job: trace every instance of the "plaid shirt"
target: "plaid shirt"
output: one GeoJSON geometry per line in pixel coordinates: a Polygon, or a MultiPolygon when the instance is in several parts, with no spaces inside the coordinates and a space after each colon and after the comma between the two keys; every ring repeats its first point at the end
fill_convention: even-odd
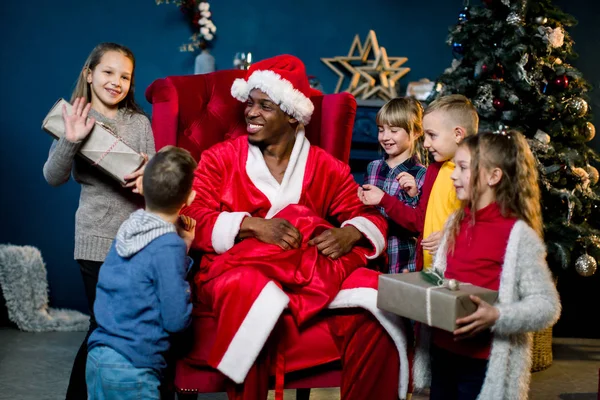
{"type": "MultiPolygon", "coordinates": [[[[423,184],[426,170],[415,158],[410,158],[403,163],[393,168],[389,167],[385,159],[375,160],[368,165],[364,182],[378,187],[390,195],[413,207],[417,205],[423,184]],[[406,171],[415,178],[419,191],[418,195],[412,198],[400,187],[396,179],[399,174],[406,171]]],[[[405,269],[407,269],[412,272],[416,270],[416,238],[413,233],[407,230],[390,220],[383,208],[378,207],[383,215],[387,218],[389,223],[387,253],[388,251],[388,273],[398,273],[405,269]]]]}

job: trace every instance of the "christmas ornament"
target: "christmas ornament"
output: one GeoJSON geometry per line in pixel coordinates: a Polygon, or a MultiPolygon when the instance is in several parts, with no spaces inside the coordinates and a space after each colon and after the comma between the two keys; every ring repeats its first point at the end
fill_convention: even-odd
{"type": "Polygon", "coordinates": [[[493,4],[494,0],[483,0],[483,2],[486,6],[490,7],[493,4]]]}
{"type": "Polygon", "coordinates": [[[522,23],[522,19],[520,15],[514,11],[510,13],[509,14],[506,19],[507,23],[511,24],[512,25],[518,25],[522,23]]]}
{"type": "Polygon", "coordinates": [[[551,140],[551,139],[550,135],[543,131],[538,129],[534,136],[535,139],[544,144],[549,144],[551,140]]]}
{"type": "Polygon", "coordinates": [[[481,112],[488,113],[493,112],[493,101],[494,99],[491,85],[486,84],[479,87],[478,89],[476,98],[473,100],[476,106],[481,112]]]}
{"type": "Polygon", "coordinates": [[[563,46],[564,42],[564,32],[562,27],[553,28],[542,26],[538,27],[538,34],[536,34],[537,37],[541,37],[543,41],[553,48],[558,48],[563,46]]]}
{"type": "Polygon", "coordinates": [[[590,180],[591,185],[595,185],[598,183],[599,179],[599,174],[598,170],[594,167],[590,165],[587,165],[586,169],[590,180]]]}
{"type": "Polygon", "coordinates": [[[588,103],[583,99],[579,97],[575,97],[570,99],[569,99],[567,103],[567,107],[569,111],[573,116],[578,117],[582,117],[587,114],[588,108],[588,103]]]}
{"type": "Polygon", "coordinates": [[[522,80],[525,80],[528,84],[532,85],[535,83],[528,74],[526,70],[525,71],[525,67],[529,60],[529,56],[528,53],[526,53],[522,55],[520,60],[517,64],[517,70],[518,78],[522,80]]]}
{"type": "Polygon", "coordinates": [[[554,86],[559,89],[567,89],[569,84],[569,80],[567,76],[566,75],[563,75],[556,77],[553,82],[554,86]]]}
{"type": "Polygon", "coordinates": [[[586,122],[586,124],[584,128],[583,129],[583,136],[586,142],[590,141],[591,140],[595,137],[596,129],[595,131],[595,126],[590,122],[586,122]]]}
{"type": "Polygon", "coordinates": [[[578,273],[582,276],[587,277],[592,276],[596,272],[597,266],[597,262],[594,258],[587,254],[583,254],[576,260],[575,264],[575,268],[578,273]]]}
{"type": "Polygon", "coordinates": [[[448,282],[448,287],[451,291],[455,291],[459,289],[459,284],[457,280],[453,279],[449,279],[448,282]]]}
{"type": "Polygon", "coordinates": [[[548,19],[546,17],[542,16],[539,16],[535,18],[535,22],[538,24],[543,25],[547,23],[548,19]]]}
{"type": "Polygon", "coordinates": [[[502,99],[496,98],[493,101],[493,107],[497,110],[501,110],[504,108],[505,104],[505,103],[502,99]]]}
{"type": "Polygon", "coordinates": [[[468,6],[466,6],[459,14],[458,20],[459,24],[462,24],[467,22],[470,18],[470,7],[468,6]]]}
{"type": "Polygon", "coordinates": [[[462,58],[463,53],[464,55],[465,50],[462,44],[457,42],[454,42],[452,45],[453,53],[456,59],[457,58],[462,58]]]}
{"type": "Polygon", "coordinates": [[[478,78],[486,74],[488,70],[488,65],[484,63],[484,62],[480,60],[475,64],[474,73],[474,78],[478,78]]]}
{"type": "Polygon", "coordinates": [[[577,176],[577,177],[581,183],[583,189],[586,190],[589,188],[591,182],[590,179],[588,172],[584,169],[579,167],[574,167],[570,170],[572,171],[573,175],[577,176]]]}

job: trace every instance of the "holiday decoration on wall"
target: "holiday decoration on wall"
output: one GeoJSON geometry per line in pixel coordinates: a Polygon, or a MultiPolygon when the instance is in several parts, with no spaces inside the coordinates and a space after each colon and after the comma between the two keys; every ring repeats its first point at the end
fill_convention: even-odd
{"type": "Polygon", "coordinates": [[[438,91],[434,91],[428,100],[451,93],[462,93],[473,101],[480,116],[480,130],[502,133],[514,128],[524,133],[537,159],[542,193],[544,235],[549,253],[548,262],[556,275],[573,270],[584,277],[595,273],[600,255],[600,190],[597,167],[600,157],[586,145],[595,135],[595,127],[591,121],[590,106],[586,93],[590,87],[578,70],[568,63],[574,57],[573,42],[566,29],[577,21],[552,4],[552,0],[488,0],[471,6],[467,0],[463,10],[458,9],[458,23],[452,28],[446,42],[455,58],[451,65],[437,81],[438,91]]]}
{"type": "Polygon", "coordinates": [[[193,33],[188,42],[180,46],[180,51],[188,51],[192,52],[199,49],[206,50],[214,40],[217,29],[212,20],[212,13],[210,10],[210,5],[208,1],[200,0],[155,0],[157,5],[164,4],[173,4],[179,7],[180,11],[186,16],[194,33],[193,33]]]}
{"type": "Polygon", "coordinates": [[[335,93],[342,91],[348,92],[363,100],[378,98],[384,100],[389,100],[398,96],[398,81],[411,70],[402,66],[408,59],[404,57],[389,57],[385,48],[379,46],[375,32],[371,30],[362,44],[359,35],[354,36],[348,55],[321,59],[339,78],[335,89],[335,93]],[[348,86],[342,90],[345,80],[348,80],[348,86]]]}

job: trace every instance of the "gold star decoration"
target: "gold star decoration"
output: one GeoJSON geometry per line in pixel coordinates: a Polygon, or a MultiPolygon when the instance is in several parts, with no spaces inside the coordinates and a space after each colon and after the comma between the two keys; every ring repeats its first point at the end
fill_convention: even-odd
{"type": "Polygon", "coordinates": [[[379,46],[375,32],[371,30],[363,44],[360,43],[359,35],[355,35],[347,56],[341,56],[320,59],[339,77],[334,93],[339,93],[345,80],[349,74],[349,83],[345,91],[364,100],[376,97],[385,100],[389,100],[398,96],[397,89],[397,81],[409,72],[411,68],[401,67],[407,61],[407,57],[388,57],[386,49],[379,46]],[[343,71],[339,69],[337,64],[343,67],[343,71]]]}

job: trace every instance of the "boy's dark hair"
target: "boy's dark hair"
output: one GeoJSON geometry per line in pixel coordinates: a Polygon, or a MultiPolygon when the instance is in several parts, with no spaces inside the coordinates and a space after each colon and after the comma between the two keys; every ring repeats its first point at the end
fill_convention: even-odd
{"type": "Polygon", "coordinates": [[[187,150],[173,146],[167,146],[162,149],[150,160],[145,169],[143,177],[143,190],[147,208],[154,211],[163,212],[175,212],[185,203],[191,190],[195,171],[197,164],[195,160],[187,150]]]}

